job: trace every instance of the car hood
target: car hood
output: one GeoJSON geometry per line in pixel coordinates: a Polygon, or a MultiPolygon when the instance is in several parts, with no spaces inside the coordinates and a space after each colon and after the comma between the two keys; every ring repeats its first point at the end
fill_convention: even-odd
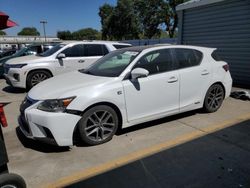
{"type": "Polygon", "coordinates": [[[32,61],[37,60],[45,57],[35,56],[37,55],[29,55],[25,56],[12,58],[5,63],[8,64],[16,64],[25,63],[29,63],[29,61],[32,61]]]}
{"type": "Polygon", "coordinates": [[[12,56],[5,56],[7,57],[0,58],[0,65],[4,63],[8,60],[12,58],[12,56]]]}
{"type": "Polygon", "coordinates": [[[72,92],[73,94],[75,90],[83,89],[82,90],[86,89],[90,89],[90,87],[99,87],[105,84],[114,80],[114,78],[110,77],[103,77],[90,75],[82,73],[78,71],[68,73],[64,74],[53,77],[40,83],[31,89],[28,94],[29,98],[36,100],[56,99],[58,98],[69,97],[71,97],[67,95],[72,95],[73,97],[72,92]]]}

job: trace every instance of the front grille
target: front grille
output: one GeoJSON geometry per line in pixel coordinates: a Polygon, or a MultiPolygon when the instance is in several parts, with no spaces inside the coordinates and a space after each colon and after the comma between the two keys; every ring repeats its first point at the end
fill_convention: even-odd
{"type": "Polygon", "coordinates": [[[20,119],[21,122],[20,123],[21,127],[29,134],[30,134],[30,129],[28,124],[26,120],[24,115],[21,114],[20,119]]]}
{"type": "Polygon", "coordinates": [[[5,67],[4,68],[4,73],[7,74],[8,74],[9,70],[9,68],[5,67]]]}
{"type": "Polygon", "coordinates": [[[30,98],[27,96],[24,100],[20,106],[20,111],[21,115],[24,115],[25,108],[26,109],[37,102],[39,101],[35,100],[34,100],[30,98]]]}
{"type": "Polygon", "coordinates": [[[10,68],[9,65],[5,64],[4,64],[3,68],[4,66],[4,73],[7,74],[8,74],[10,68]]]}
{"type": "Polygon", "coordinates": [[[23,129],[29,134],[31,133],[28,123],[26,120],[25,115],[25,113],[24,113],[26,109],[37,102],[39,101],[35,100],[34,100],[30,98],[27,95],[24,100],[20,106],[20,118],[19,120],[21,121],[20,124],[23,129]]]}

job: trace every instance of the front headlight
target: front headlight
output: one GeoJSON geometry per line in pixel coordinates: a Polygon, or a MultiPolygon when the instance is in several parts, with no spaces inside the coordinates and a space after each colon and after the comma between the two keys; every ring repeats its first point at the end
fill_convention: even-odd
{"type": "Polygon", "coordinates": [[[27,65],[28,64],[5,64],[4,67],[9,68],[21,68],[27,65]]]}
{"type": "Polygon", "coordinates": [[[70,98],[58,99],[46,100],[39,104],[37,108],[38,109],[43,111],[52,112],[61,112],[65,111],[66,107],[73,101],[75,97],[68,97],[70,98]]]}

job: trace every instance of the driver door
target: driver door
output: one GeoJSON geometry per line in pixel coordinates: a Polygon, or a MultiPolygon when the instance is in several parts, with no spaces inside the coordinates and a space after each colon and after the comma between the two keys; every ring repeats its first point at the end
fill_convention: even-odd
{"type": "Polygon", "coordinates": [[[137,62],[133,69],[138,67],[143,68],[149,71],[149,75],[143,78],[139,78],[133,81],[131,79],[127,79],[123,81],[125,96],[128,120],[130,122],[137,121],[154,119],[152,117],[160,116],[168,114],[172,114],[179,111],[179,78],[178,71],[174,69],[173,61],[171,51],[170,49],[164,49],[147,53],[137,62]]]}

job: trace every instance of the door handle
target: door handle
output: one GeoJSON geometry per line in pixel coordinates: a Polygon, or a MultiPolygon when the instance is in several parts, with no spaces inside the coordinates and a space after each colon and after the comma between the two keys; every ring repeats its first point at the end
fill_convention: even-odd
{"type": "Polygon", "coordinates": [[[174,76],[173,76],[168,79],[168,83],[173,83],[178,81],[178,78],[174,76]]]}
{"type": "Polygon", "coordinates": [[[86,61],[84,60],[79,60],[78,63],[84,63],[86,61]]]}
{"type": "Polygon", "coordinates": [[[209,71],[205,69],[205,70],[202,71],[201,75],[208,75],[209,73],[209,71]]]}

